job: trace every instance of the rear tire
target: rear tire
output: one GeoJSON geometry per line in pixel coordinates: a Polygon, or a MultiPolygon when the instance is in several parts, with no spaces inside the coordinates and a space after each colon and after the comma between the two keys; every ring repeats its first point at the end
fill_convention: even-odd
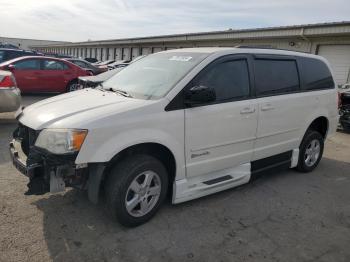
{"type": "Polygon", "coordinates": [[[296,168],[298,171],[303,172],[310,172],[312,171],[316,168],[320,161],[322,157],[324,148],[324,139],[322,135],[318,132],[314,130],[308,130],[305,135],[299,148],[299,157],[298,164],[296,168]]]}
{"type": "Polygon", "coordinates": [[[134,155],[124,159],[113,167],[108,175],[108,178],[105,184],[105,189],[107,206],[113,218],[117,220],[121,224],[127,227],[133,227],[141,225],[151,219],[159,209],[165,198],[167,193],[168,183],[168,174],[163,164],[157,159],[148,155],[134,155]]]}

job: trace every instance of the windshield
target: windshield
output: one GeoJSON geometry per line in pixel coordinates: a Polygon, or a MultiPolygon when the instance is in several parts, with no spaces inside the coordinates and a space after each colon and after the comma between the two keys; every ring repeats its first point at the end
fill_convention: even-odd
{"type": "Polygon", "coordinates": [[[170,52],[168,53],[158,53],[150,55],[131,64],[120,72],[103,83],[104,88],[109,89],[121,90],[129,94],[133,97],[143,99],[158,99],[166,95],[175,85],[179,81],[195,66],[208,56],[208,54],[202,53],[178,52],[170,52]]]}

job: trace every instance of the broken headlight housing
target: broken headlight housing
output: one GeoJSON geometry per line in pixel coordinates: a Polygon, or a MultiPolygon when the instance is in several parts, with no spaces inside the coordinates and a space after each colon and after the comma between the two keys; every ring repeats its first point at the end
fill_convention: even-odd
{"type": "Polygon", "coordinates": [[[44,149],[54,154],[61,154],[74,153],[79,151],[84,141],[88,131],[81,129],[43,129],[40,133],[35,143],[36,147],[44,149]]]}

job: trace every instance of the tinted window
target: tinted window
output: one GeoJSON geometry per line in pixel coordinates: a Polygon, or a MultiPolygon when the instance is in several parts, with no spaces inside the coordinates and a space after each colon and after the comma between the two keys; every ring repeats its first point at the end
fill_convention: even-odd
{"type": "Polygon", "coordinates": [[[25,55],[25,53],[20,51],[8,51],[7,58],[7,60],[10,60],[15,58],[20,57],[25,55]]]}
{"type": "Polygon", "coordinates": [[[52,60],[44,60],[44,70],[64,70],[68,69],[67,65],[60,61],[52,60]]]}
{"type": "Polygon", "coordinates": [[[89,65],[88,64],[81,61],[74,60],[73,62],[72,60],[72,62],[80,67],[85,68],[89,68],[89,65]]]}
{"type": "Polygon", "coordinates": [[[209,87],[214,88],[216,92],[216,100],[219,101],[230,100],[230,99],[246,97],[249,95],[249,79],[248,68],[246,60],[235,60],[233,61],[229,61],[217,64],[211,66],[200,75],[198,79],[195,80],[195,85],[201,85],[209,87]]]}
{"type": "Polygon", "coordinates": [[[303,89],[306,90],[325,89],[330,88],[334,88],[334,82],[330,71],[327,65],[323,62],[317,59],[309,58],[302,58],[300,59],[302,66],[302,73],[304,81],[304,85],[303,89]]]}
{"type": "Polygon", "coordinates": [[[14,63],[14,65],[15,69],[24,70],[40,70],[40,61],[36,59],[25,59],[27,60],[22,60],[14,63]]]}
{"type": "Polygon", "coordinates": [[[296,62],[292,60],[278,60],[256,59],[255,62],[255,78],[256,92],[257,96],[262,96],[274,94],[282,94],[300,90],[299,89],[299,79],[296,62]]]}
{"type": "Polygon", "coordinates": [[[5,51],[1,50],[0,51],[0,63],[4,61],[5,57],[5,51]]]}

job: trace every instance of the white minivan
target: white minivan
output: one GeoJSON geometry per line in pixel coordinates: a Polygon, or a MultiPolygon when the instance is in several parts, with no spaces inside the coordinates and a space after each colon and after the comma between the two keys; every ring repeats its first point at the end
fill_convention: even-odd
{"type": "Polygon", "coordinates": [[[137,226],[149,220],[157,211],[169,194],[173,203],[179,203],[241,185],[250,181],[253,177],[273,168],[293,168],[302,172],[312,171],[321,159],[326,137],[335,132],[338,120],[337,93],[332,75],[326,60],[316,55],[280,50],[244,48],[192,48],[166,51],[150,55],[130,65],[95,89],[86,89],[54,97],[29,106],[17,114],[19,125],[10,144],[10,150],[14,165],[30,179],[27,194],[39,194],[62,191],[67,187],[86,189],[90,200],[96,204],[102,192],[112,216],[125,226],[137,226]]]}

